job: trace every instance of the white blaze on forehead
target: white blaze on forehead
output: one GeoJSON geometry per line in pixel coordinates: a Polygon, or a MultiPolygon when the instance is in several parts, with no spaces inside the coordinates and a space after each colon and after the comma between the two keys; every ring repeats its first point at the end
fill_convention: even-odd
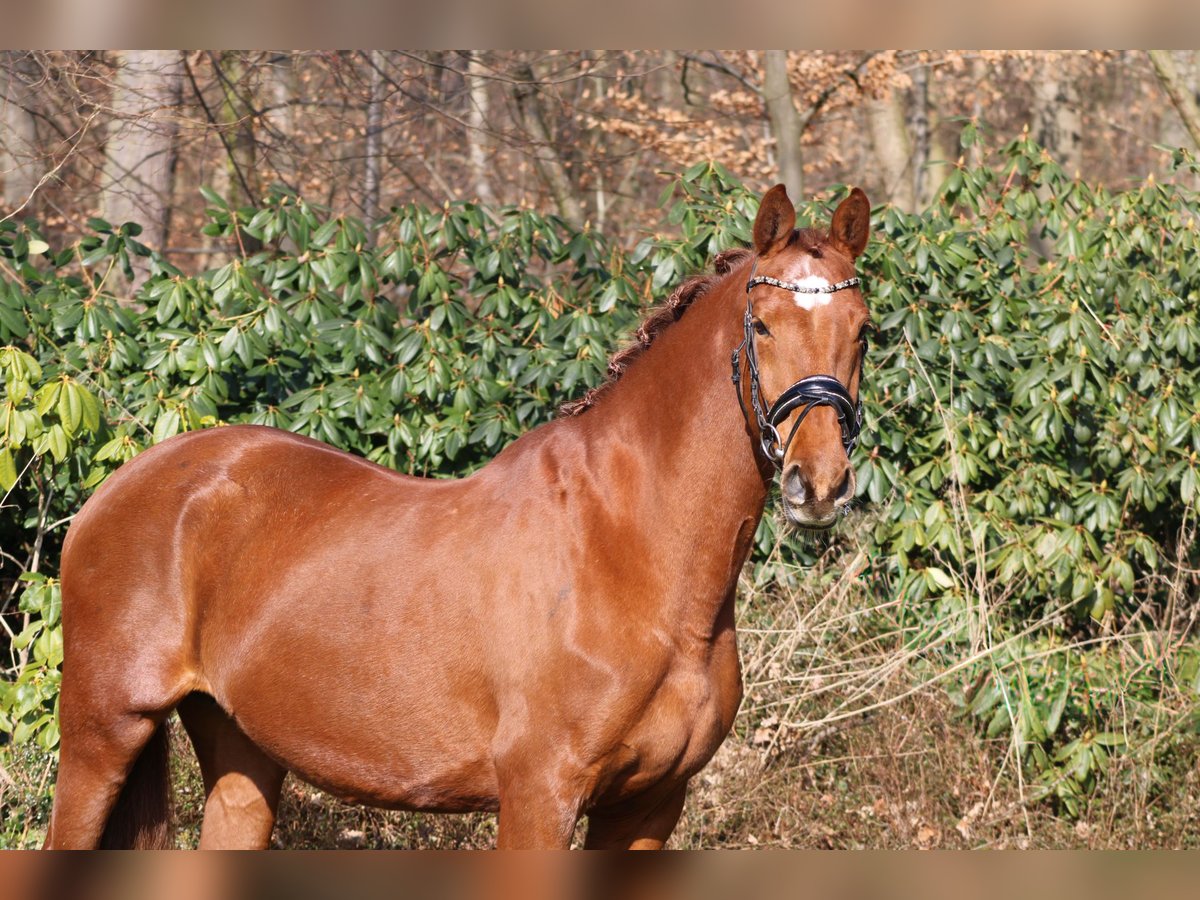
{"type": "MultiPolygon", "coordinates": [[[[833,298],[832,292],[818,293],[792,292],[796,305],[803,309],[809,310],[830,303],[833,298]]],[[[827,288],[832,284],[823,277],[815,275],[808,275],[798,279],[795,283],[801,287],[810,288],[827,288]]]]}

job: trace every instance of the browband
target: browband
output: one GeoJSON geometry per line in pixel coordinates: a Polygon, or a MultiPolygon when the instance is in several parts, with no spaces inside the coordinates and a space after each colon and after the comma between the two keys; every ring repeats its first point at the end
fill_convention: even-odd
{"type": "Polygon", "coordinates": [[[836,283],[815,287],[786,282],[769,276],[754,276],[749,279],[746,289],[748,293],[751,288],[759,284],[764,284],[799,293],[818,294],[832,293],[861,284],[860,280],[857,276],[836,283]]]}

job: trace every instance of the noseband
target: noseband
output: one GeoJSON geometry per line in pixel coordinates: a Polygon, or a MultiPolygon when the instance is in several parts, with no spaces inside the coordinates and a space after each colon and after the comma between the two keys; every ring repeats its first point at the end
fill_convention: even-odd
{"type": "MultiPolygon", "coordinates": [[[[818,406],[829,406],[836,412],[841,428],[843,444],[848,457],[857,443],[862,424],[862,403],[851,397],[849,391],[836,377],[829,375],[812,375],[797,381],[784,391],[764,414],[755,339],[752,300],[748,297],[744,321],[744,339],[733,351],[731,360],[732,376],[739,405],[748,424],[750,420],[741,391],[740,357],[744,349],[750,381],[750,402],[760,434],[760,443],[764,453],[777,469],[781,469],[789,446],[801,424],[811,410],[818,406]],[[795,409],[803,407],[786,440],[781,440],[778,428],[795,409]]],[[[755,285],[766,284],[798,293],[820,294],[837,292],[860,284],[860,279],[855,277],[830,285],[815,287],[786,282],[767,276],[755,276],[753,267],[746,291],[748,295],[755,285]]]]}

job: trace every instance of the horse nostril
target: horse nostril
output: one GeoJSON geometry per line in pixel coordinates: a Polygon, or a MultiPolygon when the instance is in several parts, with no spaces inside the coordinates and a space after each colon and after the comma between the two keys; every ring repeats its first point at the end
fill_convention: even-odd
{"type": "Polygon", "coordinates": [[[853,468],[848,466],[844,476],[836,491],[834,502],[838,505],[845,505],[851,500],[854,491],[855,483],[853,468]]]}
{"type": "Polygon", "coordinates": [[[785,473],[782,480],[782,488],[789,500],[798,505],[802,505],[806,499],[807,492],[798,465],[792,465],[785,473]]]}

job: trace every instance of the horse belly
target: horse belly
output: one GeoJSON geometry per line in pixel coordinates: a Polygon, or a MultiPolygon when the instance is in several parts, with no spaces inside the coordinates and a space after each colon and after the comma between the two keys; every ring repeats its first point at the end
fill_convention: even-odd
{"type": "Polygon", "coordinates": [[[246,678],[246,687],[218,692],[218,700],[258,746],[302,779],[344,800],[389,808],[437,811],[495,810],[499,798],[494,766],[490,753],[490,728],[482,717],[454,707],[448,696],[414,683],[364,684],[353,679],[352,670],[328,669],[310,679],[294,679],[287,685],[272,684],[284,667],[273,667],[246,678]],[[334,682],[346,677],[352,689],[339,688],[334,682]],[[276,698],[267,705],[256,698],[266,694],[276,698]]]}
{"type": "MultiPolygon", "coordinates": [[[[461,810],[494,808],[498,791],[490,750],[497,720],[490,681],[477,648],[477,613],[466,604],[421,589],[396,593],[394,577],[361,566],[350,589],[345,578],[328,580],[315,570],[293,580],[255,613],[243,618],[231,610],[255,607],[249,596],[233,600],[233,585],[220,592],[225,616],[211,619],[220,635],[240,634],[239,640],[204,641],[201,664],[214,696],[254,742],[301,778],[346,799],[395,808],[461,810]]],[[[335,560],[328,571],[352,572],[350,560],[335,560]]]]}

